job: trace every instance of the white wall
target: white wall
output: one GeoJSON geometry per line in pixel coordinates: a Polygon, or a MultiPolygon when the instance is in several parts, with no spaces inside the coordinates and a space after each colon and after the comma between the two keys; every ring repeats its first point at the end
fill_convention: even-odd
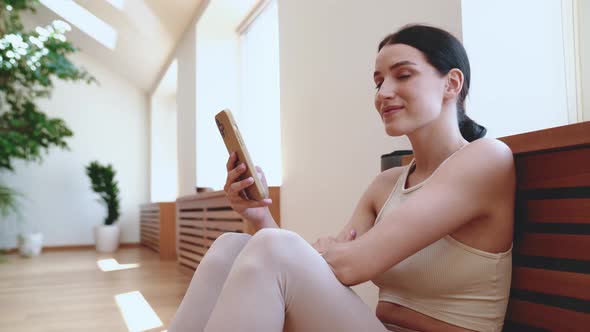
{"type": "Polygon", "coordinates": [[[17,162],[15,174],[2,173],[2,182],[26,195],[22,208],[23,219],[15,227],[15,216],[0,222],[0,247],[14,247],[17,228],[39,229],[45,236],[44,244],[50,246],[94,244],[92,228],[103,222],[107,209],[97,202],[98,196],[90,189],[90,182],[85,173],[85,167],[92,159],[105,163],[112,163],[117,173],[121,197],[121,216],[119,220],[122,228],[122,242],[139,242],[138,205],[149,201],[149,140],[147,102],[144,93],[87,55],[79,53],[72,57],[74,62],[84,67],[98,79],[100,86],[56,81],[54,93],[50,100],[43,100],[38,104],[49,116],[63,118],[75,135],[68,141],[71,151],[65,151],[53,148],[42,164],[17,162]]]}
{"type": "MultiPolygon", "coordinates": [[[[373,104],[374,88],[372,76],[378,43],[382,38],[406,24],[419,22],[437,25],[461,36],[461,14],[460,1],[407,1],[378,0],[358,2],[346,1],[279,0],[279,40],[280,48],[282,148],[283,154],[283,182],[281,190],[281,215],[283,227],[297,232],[309,241],[313,241],[319,236],[335,234],[346,224],[365,188],[379,172],[380,155],[409,146],[404,139],[387,137],[373,104]]],[[[355,289],[371,307],[375,307],[377,299],[375,286],[368,283],[355,289]]]]}
{"type": "Polygon", "coordinates": [[[178,192],[180,196],[194,194],[196,183],[196,71],[196,53],[197,49],[196,42],[196,24],[191,24],[180,43],[178,48],[175,53],[178,65],[177,102],[177,133],[178,155],[178,192]]]}
{"type": "Polygon", "coordinates": [[[582,95],[583,117],[584,121],[590,121],[590,1],[584,0],[578,0],[578,15],[579,33],[580,51],[581,73],[582,95]]]}
{"type": "Polygon", "coordinates": [[[178,156],[177,133],[176,129],[177,123],[176,96],[156,94],[151,100],[151,197],[151,202],[158,202],[175,201],[178,196],[178,156]]]}
{"type": "Polygon", "coordinates": [[[463,40],[470,60],[472,71],[472,81],[467,106],[467,115],[488,128],[488,137],[499,137],[568,124],[568,112],[562,26],[561,0],[502,0],[490,1],[462,0],[463,40]]]}

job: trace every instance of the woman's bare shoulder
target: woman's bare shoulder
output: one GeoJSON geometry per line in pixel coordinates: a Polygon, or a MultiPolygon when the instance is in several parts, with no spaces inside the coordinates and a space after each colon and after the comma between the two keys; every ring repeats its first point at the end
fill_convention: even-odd
{"type": "Polygon", "coordinates": [[[406,166],[400,166],[398,167],[394,167],[381,172],[374,179],[367,191],[368,191],[370,201],[375,213],[378,213],[387,198],[393,189],[396,183],[406,166]]]}

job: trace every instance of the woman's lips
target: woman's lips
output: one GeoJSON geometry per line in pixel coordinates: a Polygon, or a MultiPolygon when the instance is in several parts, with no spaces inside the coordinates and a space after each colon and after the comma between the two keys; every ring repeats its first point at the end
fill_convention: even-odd
{"type": "Polygon", "coordinates": [[[405,108],[402,106],[389,106],[385,108],[384,107],[382,114],[383,117],[395,114],[399,112],[405,108]]]}

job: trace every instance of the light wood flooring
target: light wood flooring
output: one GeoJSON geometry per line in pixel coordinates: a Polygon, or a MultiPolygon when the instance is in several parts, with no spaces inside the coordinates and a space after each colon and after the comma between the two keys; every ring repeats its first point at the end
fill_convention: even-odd
{"type": "MultiPolygon", "coordinates": [[[[115,299],[115,295],[139,291],[164,325],[149,329],[150,332],[165,331],[183,297],[190,281],[191,275],[179,271],[174,261],[160,261],[158,254],[144,247],[120,249],[116,254],[98,254],[93,250],[84,250],[45,252],[34,258],[22,258],[15,254],[8,255],[0,266],[0,331],[36,332],[101,331],[130,331],[115,299]],[[98,260],[115,258],[119,264],[139,264],[140,267],[107,272],[103,272],[97,265],[98,260]]],[[[144,315],[136,312],[135,315],[144,315]]]]}

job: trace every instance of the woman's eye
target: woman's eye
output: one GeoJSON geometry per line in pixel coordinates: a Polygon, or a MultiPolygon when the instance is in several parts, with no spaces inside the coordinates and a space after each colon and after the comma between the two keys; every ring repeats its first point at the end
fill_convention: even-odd
{"type": "Polygon", "coordinates": [[[383,83],[377,83],[375,87],[376,90],[379,90],[382,84],[383,83]]]}
{"type": "Polygon", "coordinates": [[[407,79],[412,75],[408,74],[403,74],[405,75],[400,75],[398,76],[398,80],[403,80],[407,79]]]}

